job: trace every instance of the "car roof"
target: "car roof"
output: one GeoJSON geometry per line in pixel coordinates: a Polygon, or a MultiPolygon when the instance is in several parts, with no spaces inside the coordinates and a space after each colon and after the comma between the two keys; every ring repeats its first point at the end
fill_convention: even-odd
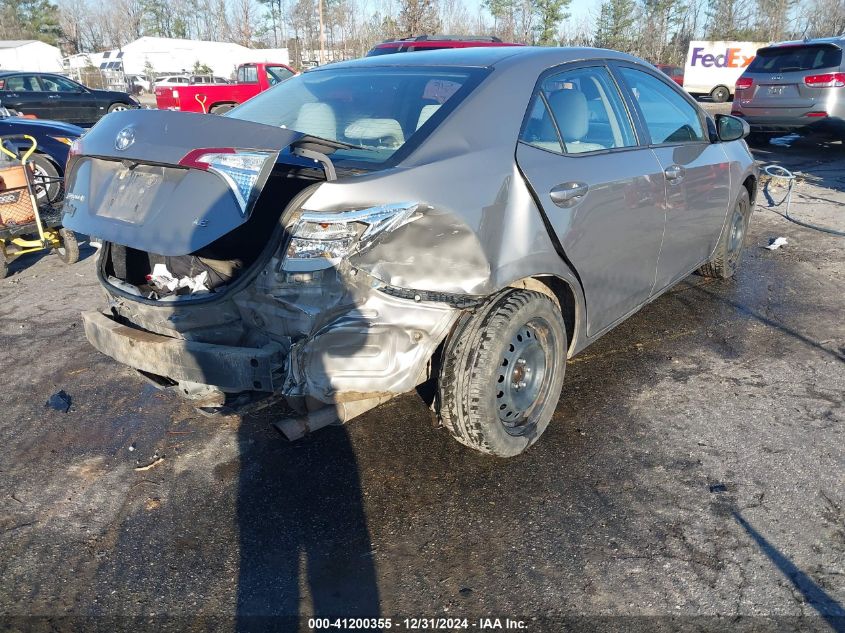
{"type": "Polygon", "coordinates": [[[515,63],[528,60],[539,63],[546,63],[550,66],[571,61],[603,59],[615,59],[635,61],[642,64],[641,60],[630,55],[611,50],[587,47],[543,47],[521,46],[486,46],[484,47],[454,48],[416,51],[411,54],[374,56],[336,63],[311,69],[306,72],[319,72],[340,68],[360,68],[386,66],[441,66],[494,67],[504,62],[515,63]]]}
{"type": "Polygon", "coordinates": [[[830,37],[816,38],[810,39],[787,41],[775,43],[765,48],[791,47],[804,45],[821,44],[833,44],[839,46],[845,45],[845,36],[832,36],[830,37]]]}

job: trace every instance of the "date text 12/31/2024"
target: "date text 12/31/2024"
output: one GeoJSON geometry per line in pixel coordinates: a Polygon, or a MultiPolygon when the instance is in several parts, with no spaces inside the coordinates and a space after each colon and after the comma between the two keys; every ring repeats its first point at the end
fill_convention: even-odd
{"type": "Polygon", "coordinates": [[[527,630],[527,623],[523,620],[507,618],[488,617],[475,619],[463,618],[440,618],[308,618],[308,628],[312,630],[383,630],[395,628],[399,630],[454,630],[458,629],[495,630],[527,630]]]}

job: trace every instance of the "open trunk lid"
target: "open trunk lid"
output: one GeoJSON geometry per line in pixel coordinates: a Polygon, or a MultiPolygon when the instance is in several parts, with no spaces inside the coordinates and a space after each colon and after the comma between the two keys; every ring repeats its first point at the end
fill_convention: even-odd
{"type": "Polygon", "coordinates": [[[76,143],[68,164],[63,225],[72,230],[136,249],[171,256],[193,253],[245,223],[282,149],[303,138],[300,132],[231,118],[168,111],[134,110],[113,113],[104,118],[76,143]]]}

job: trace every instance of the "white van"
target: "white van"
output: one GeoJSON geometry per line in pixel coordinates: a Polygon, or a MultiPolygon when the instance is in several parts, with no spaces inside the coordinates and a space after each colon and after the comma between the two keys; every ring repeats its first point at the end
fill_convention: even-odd
{"type": "Polygon", "coordinates": [[[754,58],[758,49],[767,46],[766,42],[702,41],[691,41],[689,47],[684,72],[684,88],[692,95],[708,95],[716,102],[726,102],[733,94],[736,81],[754,58]]]}

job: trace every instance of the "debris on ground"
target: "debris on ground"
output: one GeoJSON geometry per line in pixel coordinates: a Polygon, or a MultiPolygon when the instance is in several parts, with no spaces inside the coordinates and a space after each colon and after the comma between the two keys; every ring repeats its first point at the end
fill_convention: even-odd
{"type": "Polygon", "coordinates": [[[769,244],[765,248],[772,251],[776,250],[782,246],[788,245],[788,240],[784,237],[778,237],[770,239],[769,244]]]}
{"type": "Polygon", "coordinates": [[[164,455],[160,456],[155,456],[152,462],[143,466],[136,466],[135,471],[146,471],[151,469],[164,461],[164,455]]]}
{"type": "Polygon", "coordinates": [[[726,484],[722,483],[715,483],[709,485],[709,491],[712,493],[719,493],[726,492],[727,488],[726,484]]]}
{"type": "Polygon", "coordinates": [[[45,406],[64,413],[68,412],[72,403],[72,398],[63,389],[52,395],[50,397],[46,403],[45,406]]]}

